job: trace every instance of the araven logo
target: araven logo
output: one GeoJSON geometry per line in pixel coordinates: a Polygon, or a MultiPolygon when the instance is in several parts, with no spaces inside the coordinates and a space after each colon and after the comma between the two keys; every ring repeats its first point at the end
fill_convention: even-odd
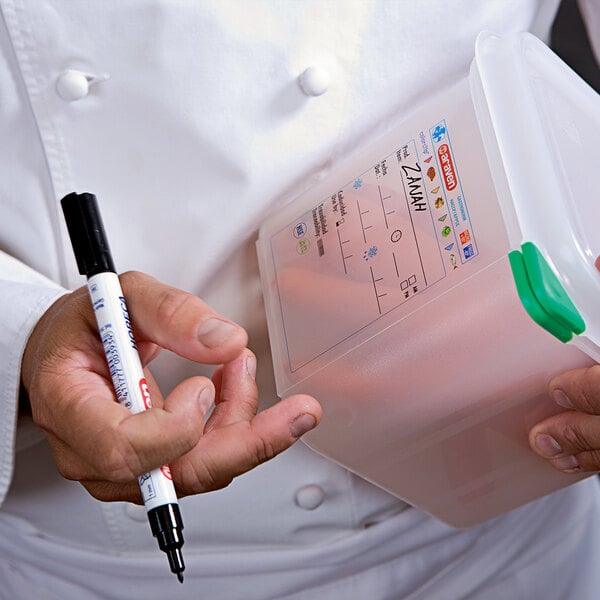
{"type": "Polygon", "coordinates": [[[143,402],[146,409],[152,408],[152,404],[150,395],[148,385],[145,378],[141,378],[139,382],[139,387],[142,397],[143,402]]]}
{"type": "Polygon", "coordinates": [[[161,467],[160,466],[160,470],[167,479],[172,480],[172,476],[171,471],[169,465],[165,465],[161,467]]]}
{"type": "Polygon", "coordinates": [[[441,165],[442,176],[445,186],[448,191],[454,190],[457,186],[457,178],[450,150],[449,145],[445,143],[440,145],[437,151],[439,160],[441,165]]]}

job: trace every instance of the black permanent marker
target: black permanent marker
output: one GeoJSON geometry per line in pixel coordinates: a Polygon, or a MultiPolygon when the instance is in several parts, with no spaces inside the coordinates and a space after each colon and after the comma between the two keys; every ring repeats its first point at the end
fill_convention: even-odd
{"type": "MultiPolygon", "coordinates": [[[[79,194],[71,193],[64,197],[61,202],[69,234],[80,273],[87,277],[89,291],[117,399],[134,414],[151,408],[151,401],[130,322],[124,296],[115,269],[95,196],[88,193],[79,194]]],[[[139,477],[138,481],[153,534],[157,538],[160,549],[167,554],[171,571],[183,582],[184,564],[181,549],[184,543],[182,533],[183,526],[178,503],[169,467],[165,465],[139,477]]]]}

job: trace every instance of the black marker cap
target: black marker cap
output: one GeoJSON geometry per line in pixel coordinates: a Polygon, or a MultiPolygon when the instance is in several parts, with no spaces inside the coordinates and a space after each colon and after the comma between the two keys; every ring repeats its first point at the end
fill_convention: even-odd
{"type": "Polygon", "coordinates": [[[78,267],[80,273],[89,277],[104,272],[116,272],[111,255],[102,220],[95,195],[90,193],[77,194],[73,192],[65,196],[61,201],[62,208],[78,267]]]}

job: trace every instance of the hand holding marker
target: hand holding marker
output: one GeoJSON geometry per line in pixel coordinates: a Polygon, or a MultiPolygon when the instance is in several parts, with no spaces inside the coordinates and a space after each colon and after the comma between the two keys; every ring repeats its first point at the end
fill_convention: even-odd
{"type": "MultiPolygon", "coordinates": [[[[151,408],[151,401],[130,322],[124,296],[115,270],[95,195],[87,193],[80,194],[72,193],[64,197],[61,202],[69,234],[80,273],[87,277],[90,296],[117,399],[134,414],[151,408]]],[[[157,539],[160,549],[167,554],[171,570],[183,582],[184,563],[181,551],[184,542],[182,535],[183,525],[169,467],[165,465],[139,477],[138,481],[153,534],[157,539]]]]}

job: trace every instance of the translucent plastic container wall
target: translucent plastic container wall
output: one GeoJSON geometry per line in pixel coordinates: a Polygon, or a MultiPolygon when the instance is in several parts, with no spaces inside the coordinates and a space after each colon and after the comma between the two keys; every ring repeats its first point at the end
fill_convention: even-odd
{"type": "Polygon", "coordinates": [[[471,96],[468,79],[440,94],[398,124],[372,147],[358,149],[345,165],[327,180],[292,201],[265,221],[257,244],[279,395],[302,391],[316,396],[325,408],[322,424],[304,438],[312,448],[392,493],[454,525],[468,527],[579,479],[554,470],[528,449],[527,432],[533,424],[557,410],[545,392],[551,376],[562,370],[592,362],[576,348],[559,342],[530,319],[518,298],[508,260],[510,245],[471,96]]]}

